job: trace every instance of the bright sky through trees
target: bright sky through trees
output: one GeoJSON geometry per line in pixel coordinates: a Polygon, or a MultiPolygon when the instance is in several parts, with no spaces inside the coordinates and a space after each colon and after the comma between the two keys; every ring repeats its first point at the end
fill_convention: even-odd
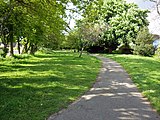
{"type": "Polygon", "coordinates": [[[154,5],[153,2],[152,2],[145,0],[125,0],[129,3],[135,3],[140,7],[138,8],[145,9],[151,9],[153,6],[154,5]]]}
{"type": "MultiPolygon", "coordinates": [[[[160,25],[160,20],[158,20],[159,18],[157,14],[155,9],[154,8],[154,3],[146,0],[125,0],[129,3],[134,3],[138,5],[140,9],[147,9],[151,11],[152,12],[147,15],[149,16],[148,19],[150,22],[149,26],[150,32],[154,34],[159,34],[160,36],[159,30],[160,32],[160,27],[156,27],[159,25],[160,25]]],[[[75,21],[74,19],[70,19],[70,26],[72,29],[75,25],[75,21]]],[[[68,8],[73,8],[73,6],[74,5],[70,4],[69,3],[68,8]]],[[[79,19],[77,14],[73,15],[72,18],[74,15],[74,18],[79,19]]]]}
{"type": "Polygon", "coordinates": [[[129,3],[135,3],[140,7],[138,8],[144,9],[148,9],[152,12],[148,14],[148,19],[150,23],[149,25],[149,29],[151,33],[160,35],[159,30],[160,32],[160,18],[157,13],[155,8],[155,4],[154,3],[149,1],[150,0],[146,1],[148,0],[125,0],[129,3]]]}

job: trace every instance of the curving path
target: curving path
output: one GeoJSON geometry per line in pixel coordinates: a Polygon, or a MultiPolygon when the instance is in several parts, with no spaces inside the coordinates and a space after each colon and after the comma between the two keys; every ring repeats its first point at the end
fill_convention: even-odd
{"type": "Polygon", "coordinates": [[[91,89],[77,101],[70,105],[68,108],[61,111],[60,112],[49,117],[48,120],[160,120],[160,116],[152,109],[149,103],[142,96],[138,91],[134,84],[132,82],[129,76],[121,66],[117,63],[111,60],[97,55],[93,55],[102,60],[103,64],[99,75],[97,79],[97,81],[91,89]]]}

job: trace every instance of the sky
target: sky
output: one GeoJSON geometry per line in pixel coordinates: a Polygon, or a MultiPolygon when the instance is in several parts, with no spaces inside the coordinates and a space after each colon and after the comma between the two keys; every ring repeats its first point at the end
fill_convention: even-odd
{"type": "Polygon", "coordinates": [[[148,1],[150,0],[125,0],[129,3],[135,3],[140,7],[138,8],[145,9],[149,9],[153,8],[154,4],[155,3],[148,1]]]}
{"type": "MultiPolygon", "coordinates": [[[[148,19],[150,23],[148,27],[149,27],[149,29],[152,34],[156,34],[160,35],[160,16],[158,15],[155,8],[155,4],[154,3],[149,1],[150,0],[125,0],[129,3],[134,3],[138,5],[140,9],[147,9],[151,11],[148,15],[148,16],[147,20],[148,19]],[[158,23],[159,25],[157,25],[158,23]]],[[[71,18],[70,21],[70,26],[72,29],[75,25],[75,23],[74,19],[71,18]]],[[[69,3],[69,8],[74,6],[70,4],[69,3]]],[[[75,14],[76,18],[77,18],[77,17],[75,14]]]]}
{"type": "Polygon", "coordinates": [[[148,18],[146,19],[148,19],[150,23],[148,27],[150,31],[152,34],[156,34],[160,35],[160,17],[157,13],[155,8],[155,4],[154,3],[149,1],[150,0],[125,0],[130,3],[134,3],[138,5],[140,9],[147,9],[151,11],[148,15],[148,18]]]}

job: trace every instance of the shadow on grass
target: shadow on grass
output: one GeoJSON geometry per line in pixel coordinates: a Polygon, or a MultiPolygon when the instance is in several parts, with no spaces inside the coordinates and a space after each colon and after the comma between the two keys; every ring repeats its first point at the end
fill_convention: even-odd
{"type": "Polygon", "coordinates": [[[25,120],[33,119],[36,120],[44,120],[49,115],[67,106],[67,104],[74,100],[83,93],[91,86],[94,81],[99,70],[100,64],[99,66],[99,61],[93,58],[86,56],[82,58],[76,58],[77,54],[66,53],[64,54],[60,53],[56,54],[46,54],[48,55],[41,54],[31,58],[32,59],[23,59],[8,61],[1,62],[0,67],[0,91],[1,89],[0,96],[0,119],[25,120]]]}
{"type": "MultiPolygon", "coordinates": [[[[34,119],[43,119],[53,112],[51,111],[57,111],[63,107],[66,107],[67,102],[68,103],[77,97],[77,93],[80,93],[85,92],[81,89],[71,89],[64,86],[57,85],[51,85],[52,81],[44,83],[42,81],[37,83],[34,79],[30,79],[30,81],[35,81],[29,84],[27,79],[22,81],[24,82],[20,81],[23,79],[16,80],[18,79],[13,79],[11,80],[16,81],[20,83],[11,83],[7,82],[7,86],[4,85],[0,86],[1,91],[0,95],[1,95],[0,118],[1,120],[8,119],[14,119],[18,120],[27,119],[25,120],[34,119]]],[[[57,78],[55,80],[59,82],[57,78]]]]}

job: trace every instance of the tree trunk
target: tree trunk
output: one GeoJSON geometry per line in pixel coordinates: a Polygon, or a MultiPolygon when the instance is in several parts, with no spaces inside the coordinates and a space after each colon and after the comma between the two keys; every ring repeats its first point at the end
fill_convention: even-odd
{"type": "Polygon", "coordinates": [[[79,57],[81,57],[83,53],[84,47],[82,47],[80,52],[79,57]]]}
{"type": "Polygon", "coordinates": [[[23,47],[22,53],[28,53],[29,48],[28,45],[29,41],[28,39],[24,45],[24,49],[23,47]]]}
{"type": "Polygon", "coordinates": [[[13,24],[11,24],[10,27],[9,39],[10,41],[10,56],[14,56],[13,45],[13,24]]]}
{"type": "Polygon", "coordinates": [[[18,41],[18,53],[21,54],[20,49],[20,39],[19,37],[17,43],[18,41]]]}
{"type": "Polygon", "coordinates": [[[7,44],[6,43],[2,43],[4,44],[3,52],[2,56],[5,58],[8,52],[7,44]]]}
{"type": "Polygon", "coordinates": [[[11,40],[10,43],[10,56],[14,56],[13,45],[13,40],[11,40]]]}
{"type": "Polygon", "coordinates": [[[4,57],[5,58],[8,52],[8,48],[7,47],[8,43],[6,42],[8,42],[6,37],[3,31],[2,32],[1,39],[4,46],[3,51],[2,57],[4,57]]]}
{"type": "Polygon", "coordinates": [[[112,53],[112,48],[109,48],[109,53],[112,53]]]}
{"type": "Polygon", "coordinates": [[[33,44],[30,44],[30,54],[33,55],[34,55],[37,50],[37,46],[33,44]]]}
{"type": "Polygon", "coordinates": [[[34,45],[32,43],[30,46],[30,54],[33,55],[34,55],[34,45]]]}

